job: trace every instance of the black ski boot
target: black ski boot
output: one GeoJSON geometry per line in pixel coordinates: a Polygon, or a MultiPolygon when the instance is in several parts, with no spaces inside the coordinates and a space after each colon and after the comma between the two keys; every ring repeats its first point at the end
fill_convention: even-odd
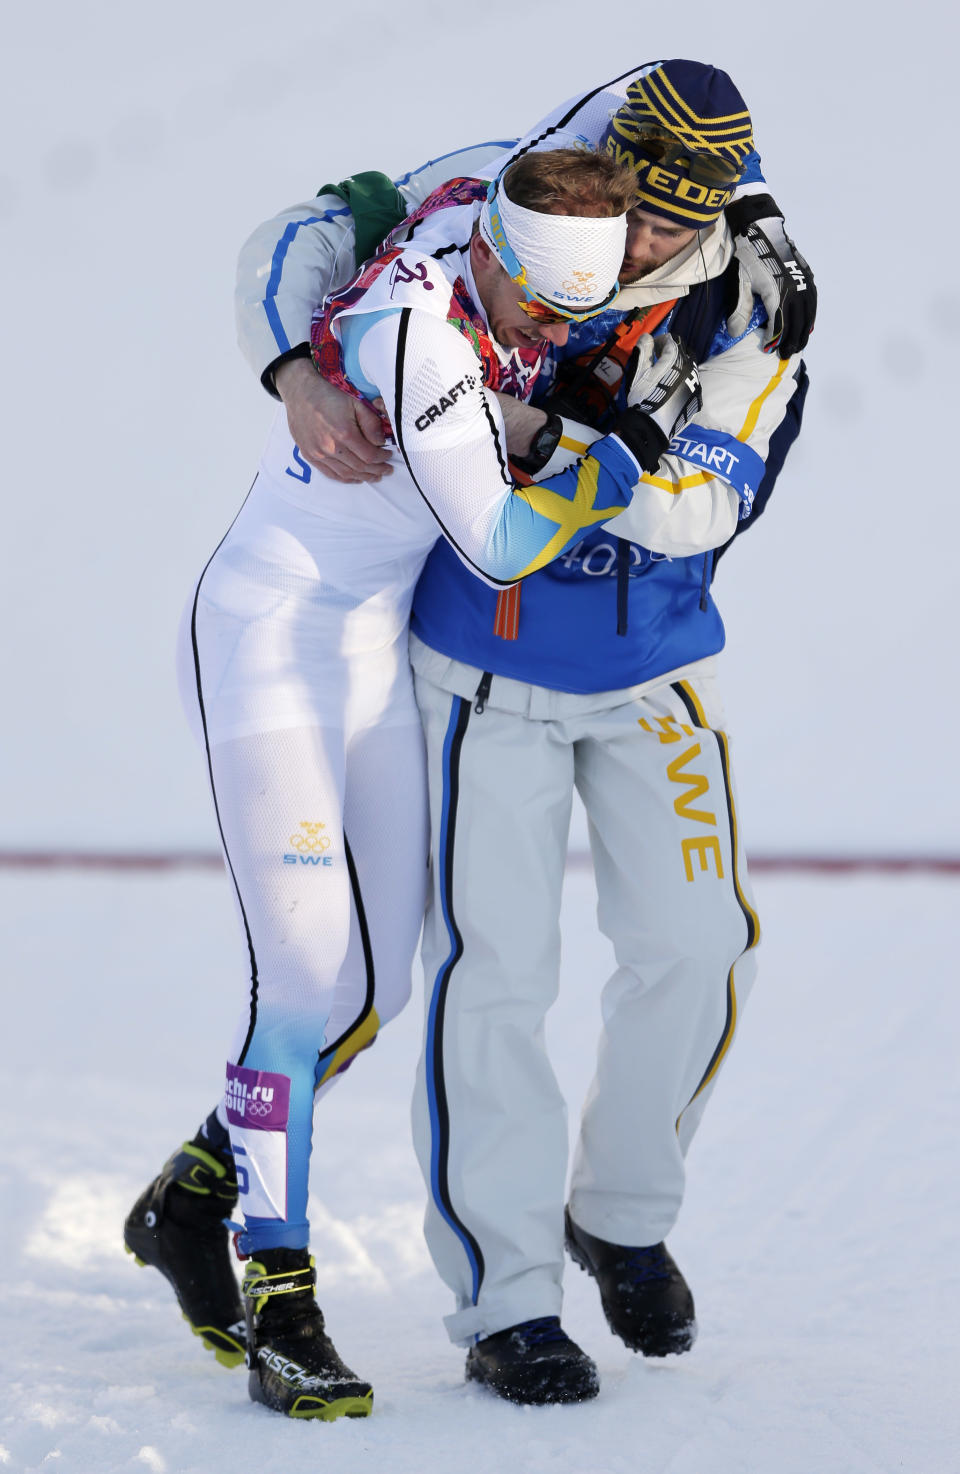
{"type": "Polygon", "coordinates": [[[603,1310],[610,1328],[631,1349],[653,1358],[687,1351],[693,1346],[697,1331],[693,1296],[684,1278],[663,1242],[647,1247],[622,1246],[603,1240],[576,1226],[567,1210],[565,1217],[565,1247],[574,1261],[597,1281],[603,1310]]]}
{"type": "Polygon", "coordinates": [[[563,1331],[557,1316],[531,1320],[505,1329],[481,1340],[467,1351],[465,1378],[479,1382],[506,1400],[525,1405],[543,1405],[586,1401],[598,1396],[599,1382],[596,1365],[563,1331]]]}
{"type": "Polygon", "coordinates": [[[368,1383],[362,1381],[343,1363],[326,1333],[323,1318],[313,1294],[316,1281],[314,1262],[306,1249],[273,1248],[259,1253],[247,1263],[243,1282],[246,1310],[250,1398],[293,1418],[333,1420],[341,1416],[366,1417],[372,1412],[373,1391],[368,1383]]]}
{"type": "Polygon", "coordinates": [[[206,1135],[201,1131],[166,1163],[161,1173],[137,1200],[124,1225],[125,1250],[135,1256],[138,1264],[156,1267],[172,1285],[185,1320],[221,1364],[232,1368],[244,1362],[246,1346],[243,1310],[232,1260],[229,1231],[223,1223],[237,1203],[237,1181],[227,1133],[212,1116],[206,1124],[206,1135]]]}

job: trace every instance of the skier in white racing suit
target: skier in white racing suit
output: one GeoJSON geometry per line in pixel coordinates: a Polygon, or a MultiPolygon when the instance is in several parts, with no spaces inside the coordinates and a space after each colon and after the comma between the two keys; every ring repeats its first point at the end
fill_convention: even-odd
{"type": "Polygon", "coordinates": [[[312,334],[317,365],[348,393],[377,406],[395,446],[395,474],[376,485],[316,488],[279,412],[247,500],[204,569],[184,617],[180,645],[181,686],[205,757],[249,962],[243,1013],[228,1057],[225,1104],[141,1197],[124,1227],[127,1247],[172,1279],[190,1323],[227,1362],[244,1353],[229,1263],[223,1264],[220,1219],[235,1165],[243,1223],[238,1245],[249,1258],[244,1283],[251,1396],[293,1417],[369,1413],[372,1391],[337,1358],[315,1303],[308,1245],[307,1182],[314,1100],[404,1005],[425,901],[427,829],[422,736],[406,649],[410,600],[424,560],[441,532],[469,567],[500,587],[525,576],[574,544],[584,528],[617,515],[627,506],[644,464],[644,395],[670,386],[670,429],[700,402],[695,369],[676,347],[649,366],[639,398],[610,435],[536,487],[517,484],[507,470],[503,421],[492,390],[526,396],[551,342],[616,298],[633,175],[602,155],[566,150],[530,155],[491,184],[465,180],[427,201],[412,224],[319,313],[312,334]],[[212,1265],[182,1269],[192,1210],[207,1209],[212,1265]]]}

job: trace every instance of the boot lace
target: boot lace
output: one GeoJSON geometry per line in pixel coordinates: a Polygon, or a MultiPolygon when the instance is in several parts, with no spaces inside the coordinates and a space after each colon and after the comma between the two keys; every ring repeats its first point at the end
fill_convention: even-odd
{"type": "Polygon", "coordinates": [[[665,1250],[662,1243],[647,1247],[627,1247],[623,1249],[621,1263],[632,1285],[639,1285],[670,1279],[670,1270],[666,1260],[665,1250]]]}
{"type": "Polygon", "coordinates": [[[524,1323],[516,1328],[515,1334],[518,1334],[527,1345],[536,1346],[548,1343],[559,1343],[566,1342],[568,1338],[561,1327],[559,1317],[552,1316],[534,1319],[524,1323]]]}

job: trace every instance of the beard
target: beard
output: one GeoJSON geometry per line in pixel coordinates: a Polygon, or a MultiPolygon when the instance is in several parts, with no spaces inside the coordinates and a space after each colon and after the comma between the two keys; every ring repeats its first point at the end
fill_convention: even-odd
{"type": "Polygon", "coordinates": [[[627,264],[625,263],[618,276],[618,280],[621,286],[633,284],[647,276],[658,267],[653,265],[640,266],[634,263],[627,264]]]}

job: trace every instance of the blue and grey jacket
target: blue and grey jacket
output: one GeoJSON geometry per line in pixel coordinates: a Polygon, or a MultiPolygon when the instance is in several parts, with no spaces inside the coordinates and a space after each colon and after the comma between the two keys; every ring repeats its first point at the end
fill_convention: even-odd
{"type": "MultiPolygon", "coordinates": [[[[765,320],[759,304],[747,332],[733,339],[727,331],[726,308],[735,262],[722,275],[688,291],[661,326],[683,339],[702,368],[705,404],[714,403],[710,429],[690,423],[669,449],[673,497],[702,498],[710,481],[723,481],[738,494],[738,518],[722,542],[680,555],[670,551],[670,537],[657,549],[600,527],[586,533],[576,546],[520,586],[515,638],[501,637],[497,593],[471,576],[443,541],[431,552],[416,591],[410,628],[430,648],[484,671],[574,694],[616,690],[643,683],[723,649],[725,629],[710,590],[717,559],[731,540],[762,514],[788,451],[799,430],[808,380],[801,360],[774,360],[761,352],[756,328],[765,320]],[[709,386],[719,386],[711,401],[709,386]]],[[[553,368],[603,342],[613,325],[610,314],[574,327],[553,368]]],[[[643,477],[634,500],[652,491],[661,478],[643,477]]],[[[551,388],[549,373],[533,398],[548,405],[551,388]]]]}

